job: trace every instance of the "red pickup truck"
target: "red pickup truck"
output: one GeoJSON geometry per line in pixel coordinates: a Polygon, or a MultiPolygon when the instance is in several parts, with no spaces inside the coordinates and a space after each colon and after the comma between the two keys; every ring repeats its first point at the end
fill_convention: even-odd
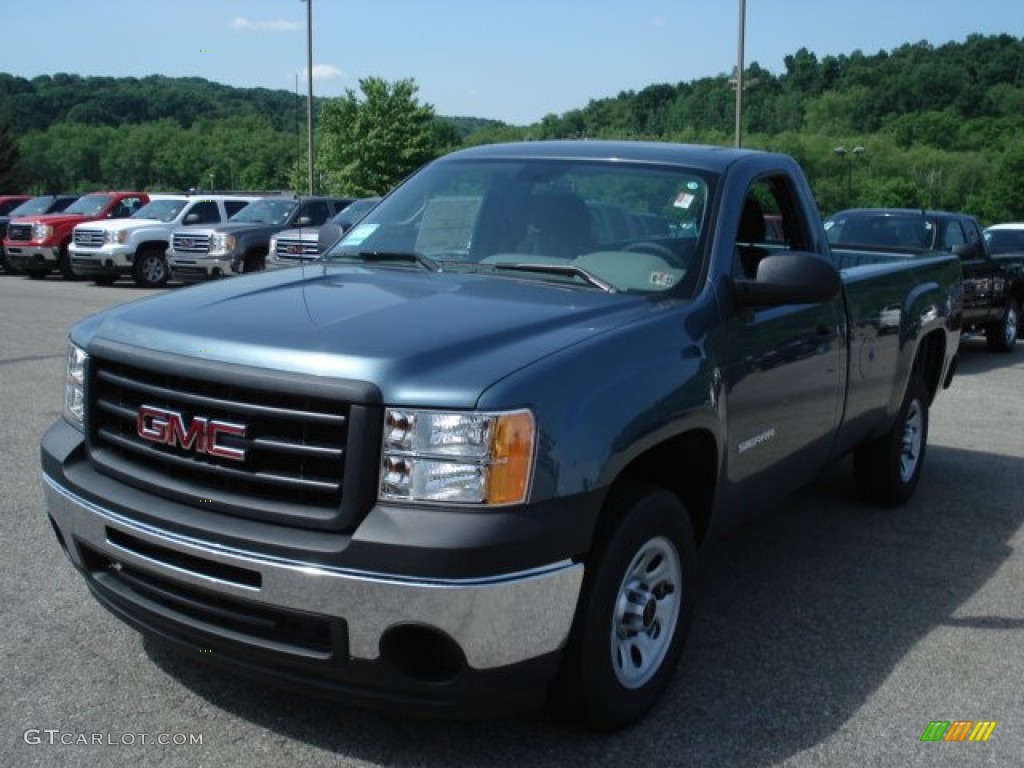
{"type": "Polygon", "coordinates": [[[114,192],[108,191],[91,193],[83,196],[62,212],[12,219],[9,224],[3,246],[7,259],[15,269],[25,272],[30,278],[41,279],[56,267],[66,279],[74,279],[68,249],[71,240],[74,226],[80,223],[97,220],[128,217],[150,199],[145,192],[123,191],[114,192]]]}

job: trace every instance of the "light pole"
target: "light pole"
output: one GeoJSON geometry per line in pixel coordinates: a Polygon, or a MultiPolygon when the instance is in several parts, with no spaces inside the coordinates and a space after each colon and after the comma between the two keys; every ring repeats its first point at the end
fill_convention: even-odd
{"type": "Polygon", "coordinates": [[[309,195],[314,195],[314,153],[313,136],[314,132],[313,123],[313,86],[312,41],[312,0],[299,0],[307,5],[307,84],[308,88],[307,111],[308,172],[308,191],[309,195]]]}
{"type": "Polygon", "coordinates": [[[736,81],[735,124],[735,145],[738,149],[742,144],[742,122],[744,81],[743,77],[744,71],[745,15],[745,0],[739,0],[738,13],[738,35],[736,81]]]}
{"type": "Polygon", "coordinates": [[[846,160],[847,166],[846,201],[846,207],[850,207],[852,200],[852,171],[854,158],[863,155],[865,148],[859,145],[852,148],[852,150],[848,150],[843,146],[836,147],[834,150],[835,154],[846,160]]]}

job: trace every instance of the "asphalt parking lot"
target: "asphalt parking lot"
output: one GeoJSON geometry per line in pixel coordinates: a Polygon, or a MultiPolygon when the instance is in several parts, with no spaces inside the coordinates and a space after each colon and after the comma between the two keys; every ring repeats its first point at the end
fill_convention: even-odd
{"type": "Polygon", "coordinates": [[[1,766],[493,766],[857,766],[1022,766],[1024,756],[1024,341],[1011,356],[989,354],[982,339],[965,340],[959,377],[932,409],[931,437],[924,477],[912,504],[896,510],[877,510],[855,499],[849,462],[838,463],[814,486],[710,545],[702,554],[702,592],[690,644],[665,700],[645,722],[627,732],[595,734],[539,718],[469,723],[436,722],[380,714],[264,689],[213,673],[144,639],[99,608],[64,557],[46,520],[38,466],[38,439],[61,410],[66,329],[76,320],[106,306],[154,294],[120,284],[110,287],[0,275],[0,539],[3,543],[0,712],[4,725],[0,749],[1,766]],[[929,722],[949,720],[996,721],[987,742],[921,742],[929,722]]]}

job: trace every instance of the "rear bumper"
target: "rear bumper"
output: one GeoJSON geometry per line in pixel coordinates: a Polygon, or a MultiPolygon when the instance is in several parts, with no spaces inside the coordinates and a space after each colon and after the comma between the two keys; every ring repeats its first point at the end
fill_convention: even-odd
{"type": "MultiPolygon", "coordinates": [[[[421,578],[360,571],[247,551],[145,524],[75,492],[66,479],[44,470],[43,482],[50,518],[60,543],[96,598],[115,615],[142,632],[172,643],[208,663],[270,683],[383,708],[464,716],[528,709],[541,703],[569,634],[583,578],[583,565],[567,560],[525,572],[461,579],[421,578]]],[[[67,441],[50,430],[43,444],[67,441]]]]}

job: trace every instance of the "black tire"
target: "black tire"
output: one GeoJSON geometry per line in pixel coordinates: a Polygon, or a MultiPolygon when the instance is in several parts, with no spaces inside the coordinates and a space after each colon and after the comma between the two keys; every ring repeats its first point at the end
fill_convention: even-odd
{"type": "Polygon", "coordinates": [[[926,453],[929,417],[927,388],[917,372],[912,374],[897,417],[889,433],[857,449],[854,458],[856,480],[862,494],[868,500],[881,505],[896,505],[905,503],[913,495],[921,475],[926,453]]]}
{"type": "Polygon", "coordinates": [[[986,338],[989,349],[994,352],[1007,354],[1015,349],[1017,338],[1020,332],[1020,308],[1018,302],[1013,297],[1007,297],[1002,316],[1000,320],[986,327],[986,338]]]}
{"type": "Polygon", "coordinates": [[[74,272],[71,263],[71,259],[67,244],[63,244],[60,249],[58,257],[58,270],[64,280],[77,280],[78,276],[74,272]]]}
{"type": "Polygon", "coordinates": [[[25,274],[32,280],[40,280],[45,278],[49,274],[49,270],[25,270],[25,274]]]}
{"type": "Polygon", "coordinates": [[[248,273],[265,270],[266,266],[266,254],[258,252],[246,254],[243,263],[243,273],[248,273]]]}
{"type": "Polygon", "coordinates": [[[169,278],[169,269],[163,251],[158,247],[147,247],[140,250],[136,255],[133,268],[133,277],[137,287],[148,288],[159,288],[166,284],[169,278]]]}
{"type": "Polygon", "coordinates": [[[612,493],[607,503],[604,522],[587,561],[583,588],[562,669],[552,693],[552,704],[564,715],[590,727],[606,729],[626,726],[642,718],[661,696],[671,680],[681,654],[691,622],[696,591],[696,545],[687,510],[674,494],[653,486],[631,486],[612,493]]]}

